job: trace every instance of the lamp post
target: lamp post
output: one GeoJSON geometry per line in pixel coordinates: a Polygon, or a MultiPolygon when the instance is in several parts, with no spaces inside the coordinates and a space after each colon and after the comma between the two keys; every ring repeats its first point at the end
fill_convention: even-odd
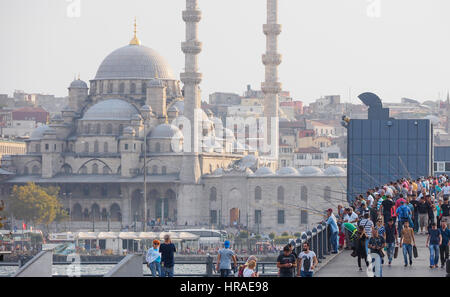
{"type": "Polygon", "coordinates": [[[141,112],[144,122],[144,126],[143,130],[144,134],[144,164],[143,168],[144,172],[143,180],[144,198],[144,219],[143,217],[144,222],[143,231],[146,232],[147,228],[147,189],[146,185],[147,167],[147,162],[146,158],[147,152],[147,136],[146,125],[152,111],[150,107],[151,106],[145,105],[141,107],[141,112]]]}
{"type": "Polygon", "coordinates": [[[107,218],[108,228],[108,232],[110,232],[110,213],[108,210],[107,214],[107,218]]]}

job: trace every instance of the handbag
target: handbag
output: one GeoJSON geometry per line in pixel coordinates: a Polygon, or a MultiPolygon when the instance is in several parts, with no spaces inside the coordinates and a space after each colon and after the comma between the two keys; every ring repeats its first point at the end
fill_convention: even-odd
{"type": "Polygon", "coordinates": [[[394,252],[394,259],[398,257],[399,248],[400,247],[396,246],[394,252]]]}
{"type": "Polygon", "coordinates": [[[418,256],[418,251],[416,246],[414,244],[413,248],[413,252],[414,258],[417,258],[418,256]]]}

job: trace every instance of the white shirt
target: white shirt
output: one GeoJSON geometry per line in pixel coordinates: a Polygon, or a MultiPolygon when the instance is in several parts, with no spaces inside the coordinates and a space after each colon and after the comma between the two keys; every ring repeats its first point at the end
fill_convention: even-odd
{"type": "Polygon", "coordinates": [[[372,195],[369,195],[367,198],[368,202],[369,200],[369,205],[367,206],[371,207],[373,203],[374,199],[372,195]]]}
{"type": "Polygon", "coordinates": [[[246,267],[243,272],[243,277],[252,277],[252,275],[255,271],[252,269],[248,269],[250,268],[246,267]]]}
{"type": "Polygon", "coordinates": [[[444,186],[442,189],[444,195],[449,195],[450,193],[450,186],[446,185],[448,186],[444,186]]]}
{"type": "Polygon", "coordinates": [[[358,217],[358,216],[355,212],[351,212],[353,213],[349,216],[347,213],[344,217],[344,221],[352,222],[356,220],[358,217]]]}

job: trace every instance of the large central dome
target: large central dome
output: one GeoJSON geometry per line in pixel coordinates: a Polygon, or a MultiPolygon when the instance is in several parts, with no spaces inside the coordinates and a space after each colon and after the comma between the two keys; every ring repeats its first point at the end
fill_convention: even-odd
{"type": "Polygon", "coordinates": [[[151,79],[155,78],[175,80],[172,70],[164,58],[151,48],[139,45],[130,45],[118,49],[113,52],[104,59],[99,68],[96,75],[95,80],[114,79],[151,79]]]}

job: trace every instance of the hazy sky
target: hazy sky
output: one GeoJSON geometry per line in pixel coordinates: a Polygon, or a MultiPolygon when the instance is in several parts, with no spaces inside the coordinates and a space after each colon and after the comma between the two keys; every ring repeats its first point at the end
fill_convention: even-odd
{"type": "MultiPolygon", "coordinates": [[[[279,44],[283,59],[279,76],[285,90],[289,90],[295,99],[309,102],[326,94],[340,94],[347,100],[351,88],[352,102],[357,102],[356,95],[366,91],[376,92],[384,101],[399,101],[402,96],[421,100],[438,99],[438,93],[444,96],[450,86],[450,0],[280,0],[279,18],[283,28],[279,44]],[[381,8],[377,12],[377,1],[381,8]]],[[[0,0],[0,93],[12,94],[14,89],[21,89],[27,92],[40,92],[65,96],[69,85],[77,72],[85,82],[93,78],[102,60],[115,49],[127,45],[132,36],[133,18],[138,18],[138,35],[143,44],[156,50],[167,59],[177,76],[183,70],[184,58],[179,43],[185,39],[185,26],[180,15],[186,4],[183,0],[0,0]],[[80,17],[69,17],[67,7],[77,1],[81,3],[80,17]]],[[[261,62],[261,55],[265,50],[265,37],[261,30],[266,18],[266,0],[200,0],[199,4],[204,16],[200,24],[200,39],[204,45],[200,58],[200,70],[205,77],[201,85],[204,100],[214,91],[242,93],[248,83],[257,90],[264,78],[264,68],[261,62]]]]}

